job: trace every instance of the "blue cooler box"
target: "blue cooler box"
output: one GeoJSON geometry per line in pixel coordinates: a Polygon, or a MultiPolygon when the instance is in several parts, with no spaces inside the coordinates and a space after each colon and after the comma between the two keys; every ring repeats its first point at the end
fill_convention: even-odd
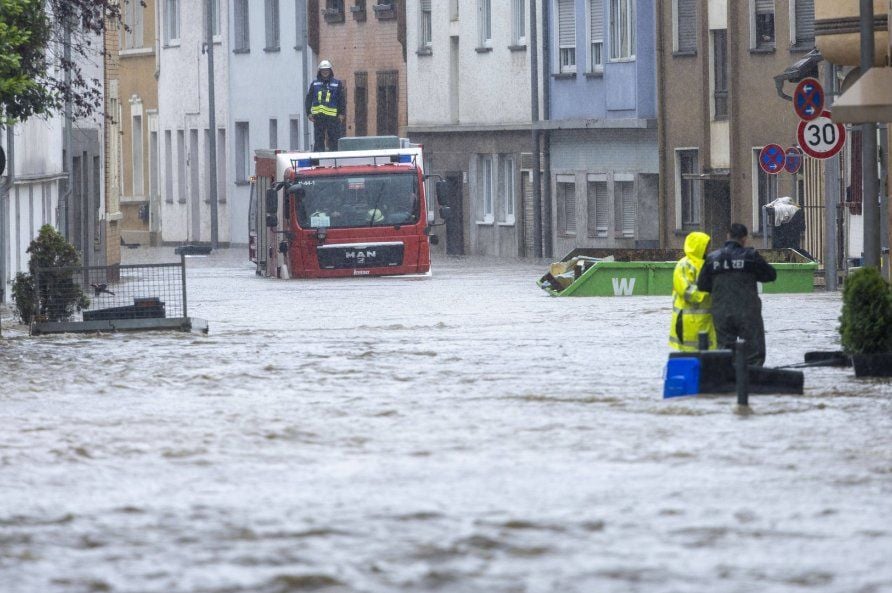
{"type": "Polygon", "coordinates": [[[700,359],[694,358],[679,357],[681,358],[670,358],[667,363],[664,375],[664,386],[663,399],[689,395],[696,395],[699,391],[700,367],[700,359]]]}

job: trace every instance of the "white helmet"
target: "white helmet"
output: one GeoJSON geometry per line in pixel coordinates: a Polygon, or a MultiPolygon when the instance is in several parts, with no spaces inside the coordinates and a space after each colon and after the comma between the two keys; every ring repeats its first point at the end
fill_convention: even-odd
{"type": "Polygon", "coordinates": [[[324,60],[319,63],[318,69],[320,70],[327,69],[331,70],[332,68],[330,61],[326,60],[324,60]]]}

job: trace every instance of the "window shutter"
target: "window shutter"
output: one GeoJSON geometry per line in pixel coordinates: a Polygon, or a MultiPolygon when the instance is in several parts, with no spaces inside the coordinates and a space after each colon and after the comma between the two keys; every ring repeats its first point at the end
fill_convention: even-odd
{"type": "Polygon", "coordinates": [[[796,45],[814,43],[815,37],[815,25],[814,0],[796,0],[795,10],[796,28],[796,45]]]}
{"type": "Polygon", "coordinates": [[[604,21],[603,16],[603,0],[590,0],[590,34],[593,41],[603,40],[603,25],[604,21]]]}
{"type": "Polygon", "coordinates": [[[774,13],[774,0],[755,0],[755,6],[756,14],[770,13],[774,13]]]}
{"type": "Polygon", "coordinates": [[[431,0],[421,0],[421,10],[424,12],[430,12],[431,10],[431,0]]]}
{"type": "Polygon", "coordinates": [[[575,20],[575,8],[573,0],[559,0],[558,5],[559,44],[562,47],[575,47],[576,43],[575,20]]]}
{"type": "Polygon", "coordinates": [[[679,51],[695,51],[697,35],[696,4],[696,0],[678,0],[677,6],[678,48],[679,51]]]}
{"type": "Polygon", "coordinates": [[[596,228],[598,236],[606,236],[608,228],[608,190],[606,182],[596,182],[595,189],[596,228]]]}
{"type": "Polygon", "coordinates": [[[621,182],[616,185],[621,189],[622,203],[622,229],[623,235],[629,237],[634,236],[637,210],[633,192],[633,182],[621,182]]]}

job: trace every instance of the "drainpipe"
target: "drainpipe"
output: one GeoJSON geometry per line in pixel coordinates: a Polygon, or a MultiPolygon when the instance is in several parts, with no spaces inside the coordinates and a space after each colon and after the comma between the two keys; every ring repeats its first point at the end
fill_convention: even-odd
{"type": "MultiPolygon", "coordinates": [[[[552,203],[551,182],[550,132],[545,129],[543,150],[544,154],[545,190],[544,196],[543,239],[543,256],[552,257],[553,248],[552,227],[552,203]]],[[[543,43],[543,61],[546,82],[543,86],[544,120],[548,121],[550,117],[550,42],[543,43]]],[[[550,1],[543,1],[543,33],[547,41],[550,30],[550,1]]]]}
{"type": "MultiPolygon", "coordinates": [[[[72,131],[72,104],[70,98],[65,101],[64,110],[64,143],[65,157],[63,165],[66,176],[66,187],[62,197],[60,206],[61,216],[57,217],[61,224],[61,232],[67,241],[72,242],[73,218],[74,213],[70,203],[73,193],[73,154],[72,131]]],[[[71,63],[71,26],[70,19],[66,18],[64,28],[63,56],[66,63],[71,63]]],[[[71,68],[66,68],[64,75],[65,84],[67,88],[71,89],[71,68]]],[[[86,253],[86,245],[79,245],[82,253],[86,253]]]]}
{"type": "Polygon", "coordinates": [[[666,249],[669,245],[668,234],[669,222],[666,218],[668,211],[667,204],[667,182],[666,143],[666,126],[663,118],[665,94],[665,79],[663,71],[664,63],[664,52],[663,48],[664,36],[663,28],[664,24],[662,5],[658,2],[656,13],[656,52],[657,116],[658,138],[659,180],[658,202],[660,247],[666,249]]]}
{"type": "MultiPolygon", "coordinates": [[[[877,155],[877,126],[875,122],[862,124],[863,223],[864,227],[863,246],[863,266],[880,267],[880,228],[878,194],[877,155]]],[[[873,65],[874,51],[874,19],[873,0],[860,0],[860,36],[861,42],[860,55],[861,76],[864,76],[873,65]]]]}
{"type": "Polygon", "coordinates": [[[209,109],[208,117],[209,129],[208,147],[209,155],[209,181],[211,250],[216,250],[218,246],[218,212],[217,179],[217,157],[216,142],[217,132],[216,127],[215,98],[213,30],[213,0],[207,0],[206,10],[207,16],[206,38],[208,66],[208,81],[209,89],[208,93],[209,109]]]}
{"type": "MultiPolygon", "coordinates": [[[[536,0],[531,0],[530,7],[531,84],[531,114],[533,170],[533,240],[532,253],[534,257],[542,257],[542,222],[541,218],[542,208],[540,142],[540,131],[535,128],[539,120],[539,86],[538,57],[538,36],[537,32],[538,24],[536,10],[536,0]]],[[[543,31],[544,36],[548,34],[543,31]]]]}
{"type": "Polygon", "coordinates": [[[6,179],[0,189],[0,303],[6,302],[6,283],[8,272],[6,267],[8,242],[6,213],[9,201],[9,194],[13,187],[15,175],[14,132],[12,125],[8,125],[6,129],[6,159],[7,166],[6,179]]]}

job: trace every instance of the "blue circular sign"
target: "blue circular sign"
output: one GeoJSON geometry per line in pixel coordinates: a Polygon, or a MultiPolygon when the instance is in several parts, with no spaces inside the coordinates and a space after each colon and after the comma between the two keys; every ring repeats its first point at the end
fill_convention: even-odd
{"type": "Polygon", "coordinates": [[[823,110],[825,101],[825,97],[823,89],[821,85],[817,80],[811,78],[807,78],[798,83],[793,95],[793,102],[794,110],[799,118],[803,120],[808,121],[815,119],[820,116],[823,110]]]}
{"type": "Polygon", "coordinates": [[[759,154],[759,164],[761,169],[767,173],[774,174],[780,173],[783,170],[785,162],[785,152],[783,148],[776,144],[769,144],[762,148],[759,154]]]}

